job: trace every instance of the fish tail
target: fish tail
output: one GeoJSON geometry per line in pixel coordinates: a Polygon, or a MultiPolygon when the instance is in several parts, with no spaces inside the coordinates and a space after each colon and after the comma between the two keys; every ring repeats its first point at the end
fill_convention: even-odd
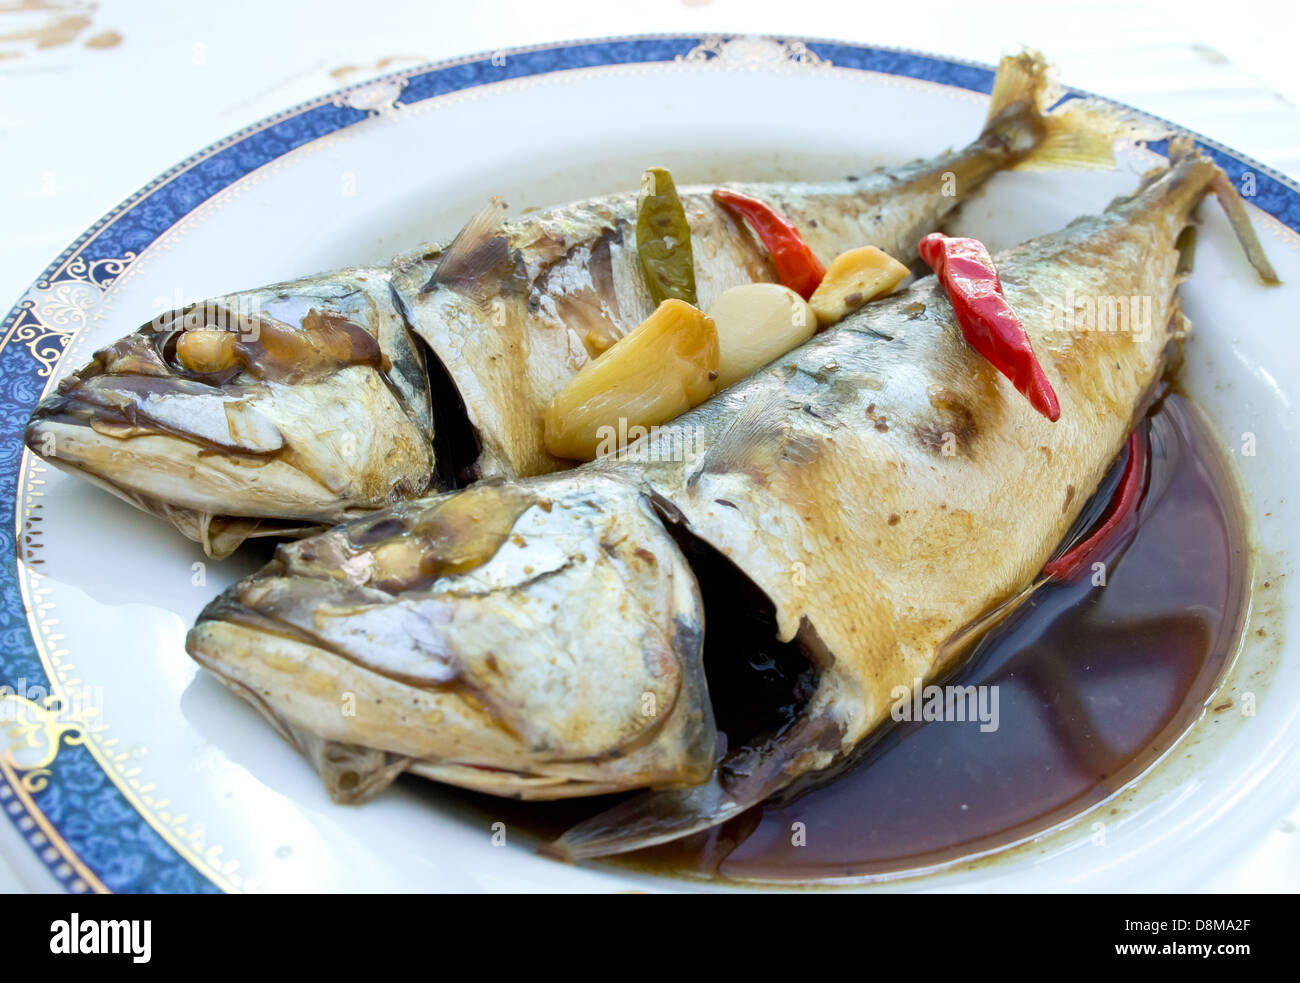
{"type": "MultiPolygon", "coordinates": [[[[1263,284],[1276,286],[1281,282],[1265,253],[1238,191],[1228,175],[1216,161],[1198,148],[1190,135],[1180,135],[1170,138],[1168,149],[1169,165],[1158,168],[1144,176],[1140,186],[1132,195],[1117,200],[1112,206],[1133,211],[1149,210],[1162,216],[1175,215],[1182,224],[1184,233],[1191,229],[1194,209],[1206,195],[1214,195],[1223,210],[1243,252],[1263,284]]],[[[1179,234],[1178,243],[1180,254],[1179,273],[1184,276],[1190,271],[1195,241],[1192,235],[1179,234]]]]}
{"type": "Polygon", "coordinates": [[[1252,224],[1241,197],[1226,172],[1216,166],[1216,173],[1210,189],[1223,210],[1238,241],[1262,283],[1271,286],[1280,285],[1280,280],[1265,253],[1252,224]]]}
{"type": "Polygon", "coordinates": [[[1016,158],[1008,169],[1035,170],[1104,170],[1114,168],[1113,146],[1117,140],[1145,140],[1161,138],[1168,132],[1165,126],[1142,118],[1130,109],[1095,98],[1071,97],[1055,83],[1043,54],[1030,48],[1002,59],[994,82],[988,119],[981,139],[1006,148],[1016,158]]]}

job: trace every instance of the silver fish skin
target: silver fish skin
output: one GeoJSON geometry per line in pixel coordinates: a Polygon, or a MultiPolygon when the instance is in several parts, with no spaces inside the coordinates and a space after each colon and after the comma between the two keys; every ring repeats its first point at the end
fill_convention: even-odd
{"type": "Polygon", "coordinates": [[[584,795],[633,788],[699,784],[713,767],[717,738],[701,666],[702,606],[696,582],[675,544],[636,488],[562,474],[528,484],[487,480],[463,491],[408,503],[279,549],[273,564],[228,590],[205,609],[187,640],[190,654],[253,703],[316,764],[336,800],[351,801],[377,792],[402,770],[477,790],[534,798],[584,795]]]}
{"type": "MultiPolygon", "coordinates": [[[[556,394],[589,359],[639,324],[652,309],[633,241],[637,196],[626,193],[565,205],[505,223],[505,205],[493,202],[447,246],[429,246],[396,259],[386,269],[353,269],[220,297],[174,314],[107,349],[36,409],[27,433],[28,447],[45,458],[170,521],[214,556],[226,555],[246,536],[302,534],[375,508],[481,477],[538,475],[571,466],[547,453],[543,438],[543,413],[556,394]],[[168,355],[177,333],[228,320],[223,312],[253,309],[310,343],[309,310],[360,325],[378,339],[391,368],[345,366],[310,379],[196,377],[168,355]],[[408,332],[417,332],[433,355],[415,349],[408,332]]],[[[823,260],[869,242],[902,259],[913,259],[917,242],[999,169],[1037,166],[1110,167],[1113,138],[1139,132],[1120,112],[1080,99],[1047,113],[1057,94],[1040,55],[1028,52],[1004,60],[995,86],[989,123],[973,144],[930,160],[874,172],[852,182],[737,185],[788,213],[823,260]]],[[[716,205],[705,188],[684,191],[702,305],[732,285],[775,278],[765,250],[749,229],[716,205]]]]}
{"type": "Polygon", "coordinates": [[[623,474],[656,498],[672,501],[684,527],[728,557],[759,586],[774,605],[780,639],[815,638],[806,649],[821,678],[802,715],[786,728],[728,753],[708,782],[690,790],[646,793],[573,828],[549,850],[567,859],[623,852],[674,839],[725,821],[800,778],[842,760],[887,718],[896,693],[944,674],[965,651],[973,627],[1024,599],[1126,441],[1161,378],[1169,353],[1191,330],[1176,296],[1184,257],[1179,238],[1206,194],[1216,194],[1262,284],[1278,283],[1232,185],[1218,167],[1184,138],[1171,141],[1171,166],[1148,174],[1138,192],[1057,232],[1003,252],[995,258],[1005,295],[1023,323],[1061,405],[1061,419],[1052,424],[963,340],[944,289],[933,276],[816,338],[749,382],[670,425],[618,459],[593,462],[594,474],[623,474]],[[1083,300],[1100,307],[1133,299],[1145,316],[1088,325],[1068,317],[1083,300]],[[683,444],[680,428],[696,428],[690,438],[708,449],[699,462],[677,464],[655,446],[683,444]]]}
{"type": "MultiPolygon", "coordinates": [[[[1202,196],[1233,194],[1220,169],[1186,143],[1173,143],[1173,164],[1107,211],[998,256],[1001,279],[1061,402],[1061,420],[1051,424],[964,342],[946,296],[933,277],[859,313],[621,453],[560,474],[483,483],[467,491],[414,502],[285,548],[268,568],[234,586],[205,610],[187,639],[190,655],[255,702],[285,731],[332,744],[314,759],[350,761],[349,786],[373,795],[402,770],[501,795],[552,799],[643,786],[649,790],[570,830],[549,852],[570,859],[634,850],[710,827],[842,759],[887,718],[893,691],[944,672],[960,652],[953,642],[988,613],[1024,595],[1102,479],[1159,380],[1168,350],[1188,330],[1177,299],[1181,234],[1202,196]],[[698,652],[707,621],[681,542],[716,550],[771,601],[778,638],[799,648],[818,682],[794,719],[713,757],[718,732],[709,708],[729,695],[707,692],[698,652]],[[1064,322],[1059,304],[1066,298],[1150,297],[1150,330],[1097,330],[1064,322]],[[347,692],[360,696],[355,717],[338,710],[347,692]],[[598,727],[561,727],[573,715],[598,727]]],[[[1248,223],[1233,223],[1263,280],[1274,279],[1248,223]]]]}
{"type": "MultiPolygon", "coordinates": [[[[639,195],[626,193],[589,199],[505,223],[503,205],[483,212],[446,248],[423,248],[393,261],[393,281],[414,327],[446,370],[459,393],[479,447],[473,471],[480,476],[530,476],[570,467],[575,463],[554,457],[545,447],[543,420],[547,406],[583,366],[640,324],[655,308],[639,263],[635,232],[639,195]]],[[[917,244],[1001,169],[1111,168],[1115,139],[1157,136],[1161,129],[1132,119],[1115,107],[1082,98],[1048,113],[1060,94],[1040,54],[1028,52],[1002,59],[985,129],[966,147],[902,166],[878,169],[854,179],[814,183],[740,183],[727,186],[768,202],[791,219],[823,264],[848,249],[871,244],[908,264],[917,258],[917,244]]],[[[686,186],[679,193],[689,223],[699,307],[706,309],[725,289],[744,284],[777,280],[764,246],[747,225],[714,200],[709,187],[686,186]]]]}
{"type": "Polygon", "coordinates": [[[131,335],[96,353],[92,362],[64,380],[34,411],[24,434],[27,446],[56,466],[87,479],[140,508],[168,520],[215,558],[225,556],[247,537],[301,535],[427,491],[434,468],[434,420],[422,346],[409,333],[395,304],[385,270],[355,269],[224,296],[161,315],[131,335]],[[176,344],[185,333],[204,329],[232,333],[237,339],[243,363],[211,374],[189,371],[176,355],[176,344]]]}

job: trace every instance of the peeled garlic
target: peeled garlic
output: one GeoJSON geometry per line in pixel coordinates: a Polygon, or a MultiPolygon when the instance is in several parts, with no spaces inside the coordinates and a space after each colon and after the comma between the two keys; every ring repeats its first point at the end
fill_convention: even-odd
{"type": "Polygon", "coordinates": [[[712,320],[693,306],[676,298],[663,301],[648,319],[580,370],[552,402],[545,415],[544,438],[548,451],[556,457],[587,460],[620,447],[631,431],[663,424],[707,399],[716,389],[719,359],[718,335],[712,320]]]}
{"type": "Polygon", "coordinates": [[[809,300],[822,327],[834,324],[873,298],[888,294],[907,276],[908,268],[875,246],[865,246],[841,253],[830,265],[822,281],[809,300]]]}
{"type": "Polygon", "coordinates": [[[727,387],[806,341],[814,334],[818,323],[813,309],[797,293],[782,285],[771,283],[753,283],[730,288],[719,296],[709,308],[709,314],[716,326],[719,344],[719,389],[727,387]]]}

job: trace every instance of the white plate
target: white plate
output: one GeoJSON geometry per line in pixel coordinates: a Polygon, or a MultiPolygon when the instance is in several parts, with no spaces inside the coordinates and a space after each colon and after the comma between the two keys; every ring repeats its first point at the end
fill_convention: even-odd
{"type": "MultiPolygon", "coordinates": [[[[183,651],[183,633],[215,592],[253,568],[248,555],[215,564],[169,528],[21,451],[21,425],[42,392],[96,350],[163,309],[222,292],[387,257],[424,241],[446,239],[493,193],[520,209],[632,187],[647,163],[667,164],[681,182],[831,177],[934,154],[979,132],[992,71],[928,56],[823,42],[668,37],[588,42],[506,52],[417,69],[294,109],[194,156],[99,222],[45,273],[6,320],[0,362],[5,494],[16,504],[18,548],[5,550],[0,681],[41,708],[50,689],[63,698],[0,759],[0,806],[67,890],[603,890],[680,887],[682,883],[597,864],[574,868],[538,858],[525,837],[494,847],[490,816],[439,804],[437,788],[404,783],[361,809],[332,805],[312,770],[245,705],[196,668],[183,651]]],[[[1300,659],[1281,648],[1283,617],[1300,585],[1283,576],[1300,548],[1292,496],[1297,421],[1289,393],[1300,374],[1300,347],[1293,339],[1294,290],[1257,287],[1217,210],[1206,209],[1195,274],[1182,293],[1198,331],[1188,350],[1187,387],[1210,415],[1239,466],[1262,543],[1255,606],[1229,690],[1256,713],[1209,720],[1119,802],[1099,850],[1088,818],[985,863],[901,883],[955,889],[1194,889],[1246,853],[1300,798],[1300,659]],[[1256,455],[1239,454],[1245,433],[1255,434],[1256,455]]],[[[1128,149],[1114,174],[1001,174],[965,208],[957,226],[997,249],[1102,208],[1159,159],[1148,150],[1128,149]]],[[[1284,282],[1300,279],[1300,191],[1267,169],[1212,146],[1235,180],[1254,174],[1253,218],[1284,282]]]]}

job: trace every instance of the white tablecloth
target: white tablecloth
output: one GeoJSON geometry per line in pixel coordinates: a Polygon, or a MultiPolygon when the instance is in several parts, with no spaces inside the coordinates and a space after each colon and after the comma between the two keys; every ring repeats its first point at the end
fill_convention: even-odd
{"type": "MultiPolygon", "coordinates": [[[[1146,0],[1142,2],[826,2],[816,0],[670,0],[640,4],[605,0],[484,0],[432,3],[415,0],[332,0],[146,4],[124,0],[51,0],[31,11],[0,6],[0,304],[6,310],[56,255],[101,215],[153,177],[207,144],[290,105],[368,77],[435,59],[525,44],[627,33],[776,33],[916,48],[988,62],[1023,43],[1041,48],[1058,67],[1063,82],[1124,101],[1199,131],[1296,178],[1300,174],[1300,78],[1293,65],[1299,15],[1294,4],[1252,1],[1247,11],[1201,0],[1146,0]]],[[[1279,832],[1249,861],[1206,888],[1294,891],[1300,852],[1279,832]]],[[[46,887],[49,881],[7,821],[0,819],[0,890],[46,887]]],[[[1300,807],[1288,819],[1300,826],[1300,807]]]]}

